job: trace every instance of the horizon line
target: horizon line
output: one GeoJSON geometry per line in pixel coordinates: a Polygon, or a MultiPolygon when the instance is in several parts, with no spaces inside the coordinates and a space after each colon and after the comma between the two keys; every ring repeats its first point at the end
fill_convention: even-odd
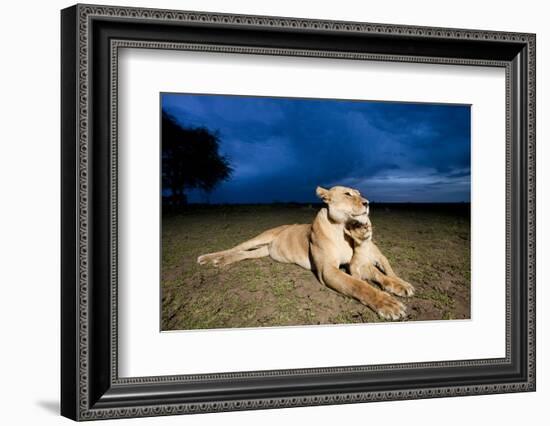
{"type": "MultiPolygon", "coordinates": [[[[290,204],[313,205],[322,205],[326,203],[320,202],[308,202],[286,201],[273,201],[271,202],[247,202],[219,203],[195,202],[187,203],[186,206],[193,205],[208,205],[212,206],[221,205],[260,205],[283,204],[290,204]]],[[[369,201],[369,204],[471,204],[471,201],[369,201]]]]}

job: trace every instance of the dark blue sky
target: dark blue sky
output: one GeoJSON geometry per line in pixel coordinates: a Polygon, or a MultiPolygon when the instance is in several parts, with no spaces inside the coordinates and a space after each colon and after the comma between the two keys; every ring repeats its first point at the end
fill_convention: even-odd
{"type": "MultiPolygon", "coordinates": [[[[213,95],[161,94],[162,107],[185,126],[203,126],[220,134],[220,150],[229,160],[234,170],[231,179],[220,184],[209,196],[210,203],[316,202],[315,189],[318,184],[327,187],[342,185],[358,188],[370,201],[385,202],[470,202],[470,106],[459,105],[279,98],[213,95]]],[[[188,196],[190,202],[204,202],[207,198],[200,191],[192,191],[188,196]]]]}

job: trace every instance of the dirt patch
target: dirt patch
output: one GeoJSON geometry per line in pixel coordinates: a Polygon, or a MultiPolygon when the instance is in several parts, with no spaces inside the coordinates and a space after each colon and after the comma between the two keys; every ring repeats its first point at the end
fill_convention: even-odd
{"type": "MultiPolygon", "coordinates": [[[[377,322],[381,321],[369,308],[320,284],[312,273],[294,265],[280,264],[268,258],[247,260],[221,268],[197,265],[196,259],[200,254],[229,248],[265,230],[282,224],[311,223],[320,206],[286,205],[262,205],[258,206],[226,206],[196,207],[182,214],[163,217],[162,230],[162,330],[169,330],[352,323],[377,322]]],[[[414,285],[416,289],[415,298],[403,299],[408,309],[408,320],[464,319],[470,317],[470,231],[469,206],[457,206],[446,208],[417,205],[405,205],[386,207],[373,205],[371,214],[377,244],[400,276],[414,285]]]]}

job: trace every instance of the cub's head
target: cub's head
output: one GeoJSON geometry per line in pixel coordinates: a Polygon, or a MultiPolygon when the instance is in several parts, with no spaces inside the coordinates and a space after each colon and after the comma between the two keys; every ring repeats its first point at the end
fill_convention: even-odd
{"type": "Polygon", "coordinates": [[[317,196],[323,200],[327,205],[328,209],[329,218],[335,222],[345,224],[354,221],[364,224],[368,223],[369,207],[369,203],[367,199],[362,197],[359,191],[352,188],[340,186],[336,186],[328,189],[317,187],[316,192],[317,196]]]}
{"type": "Polygon", "coordinates": [[[357,245],[361,245],[363,242],[371,240],[373,235],[373,229],[370,220],[367,220],[367,223],[364,224],[354,221],[351,222],[346,225],[344,232],[350,236],[354,240],[357,245]]]}

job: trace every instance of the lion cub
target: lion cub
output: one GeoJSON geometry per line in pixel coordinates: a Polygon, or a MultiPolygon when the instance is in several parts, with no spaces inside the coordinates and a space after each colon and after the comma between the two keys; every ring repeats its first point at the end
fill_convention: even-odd
{"type": "Polygon", "coordinates": [[[350,272],[353,277],[374,282],[380,285],[383,290],[399,296],[408,297],[414,295],[414,287],[409,283],[397,276],[391,267],[389,262],[386,257],[382,254],[372,239],[372,226],[369,220],[365,225],[355,222],[345,228],[345,233],[350,236],[354,243],[354,253],[350,263],[350,272]]]}

